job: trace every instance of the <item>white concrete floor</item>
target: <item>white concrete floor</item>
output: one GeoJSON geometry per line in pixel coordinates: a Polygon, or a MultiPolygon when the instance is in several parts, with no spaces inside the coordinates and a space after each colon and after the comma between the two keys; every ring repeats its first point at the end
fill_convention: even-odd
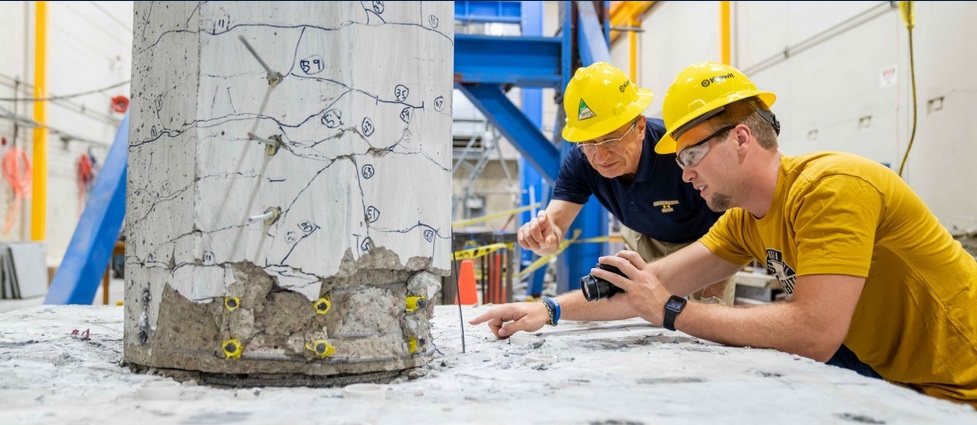
{"type": "MultiPolygon", "coordinates": [[[[466,353],[461,352],[461,330],[456,306],[436,306],[432,328],[437,351],[430,363],[375,391],[357,394],[340,388],[216,388],[138,374],[121,367],[123,308],[113,306],[38,306],[0,314],[0,424],[93,424],[116,423],[185,424],[211,423],[288,424],[459,424],[572,424],[811,423],[862,424],[977,423],[977,413],[970,407],[932,398],[876,379],[776,351],[721,346],[658,328],[639,320],[601,323],[567,322],[512,341],[497,341],[484,326],[466,326],[466,353]],[[90,330],[90,341],[71,336],[74,329],[90,330]]],[[[465,308],[466,320],[488,307],[465,308]]]]}

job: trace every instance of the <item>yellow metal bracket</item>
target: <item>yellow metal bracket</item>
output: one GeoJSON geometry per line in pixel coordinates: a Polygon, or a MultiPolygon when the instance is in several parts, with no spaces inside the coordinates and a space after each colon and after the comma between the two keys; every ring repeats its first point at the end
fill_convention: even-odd
{"type": "Polygon", "coordinates": [[[426,307],[427,303],[425,297],[421,296],[407,296],[406,299],[406,308],[405,308],[407,312],[412,312],[420,308],[426,307]]]}
{"type": "Polygon", "coordinates": [[[234,311],[240,307],[240,299],[235,296],[224,297],[224,304],[225,308],[229,311],[234,311]]]}
{"type": "Polygon", "coordinates": [[[243,347],[237,339],[230,339],[224,341],[221,347],[226,359],[236,359],[240,357],[243,351],[243,347]]]}
{"type": "Polygon", "coordinates": [[[327,340],[315,340],[306,344],[306,348],[314,353],[317,357],[321,358],[325,358],[330,356],[336,353],[335,347],[330,344],[327,340]]]}
{"type": "Polygon", "coordinates": [[[322,315],[326,314],[331,308],[331,302],[329,298],[323,297],[314,302],[313,306],[317,314],[322,315]]]}

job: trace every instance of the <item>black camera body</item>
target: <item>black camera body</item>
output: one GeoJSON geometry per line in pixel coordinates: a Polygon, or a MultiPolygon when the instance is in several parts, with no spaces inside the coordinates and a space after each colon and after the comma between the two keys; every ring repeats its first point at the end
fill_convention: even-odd
{"type": "MultiPolygon", "coordinates": [[[[612,284],[606,280],[589,274],[580,279],[581,290],[584,296],[587,301],[595,301],[600,299],[609,298],[615,294],[624,292],[624,290],[612,284]]],[[[601,269],[626,277],[617,267],[599,263],[595,267],[601,269]]]]}

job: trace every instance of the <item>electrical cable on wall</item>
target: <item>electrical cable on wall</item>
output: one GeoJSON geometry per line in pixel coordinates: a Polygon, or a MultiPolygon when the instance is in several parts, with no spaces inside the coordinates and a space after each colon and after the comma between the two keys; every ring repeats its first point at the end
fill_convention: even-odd
{"type": "Polygon", "coordinates": [[[108,145],[103,142],[82,137],[48,125],[43,125],[27,117],[21,116],[7,109],[0,106],[0,119],[8,119],[14,122],[16,127],[17,124],[23,125],[26,129],[31,129],[39,127],[47,128],[49,132],[53,135],[59,136],[64,141],[78,141],[95,146],[104,147],[108,145]]]}
{"type": "Polygon", "coordinates": [[[102,88],[68,95],[47,97],[41,98],[21,98],[17,97],[11,98],[0,98],[0,101],[19,102],[55,101],[60,100],[69,99],[82,96],[104,92],[113,89],[129,84],[131,80],[128,80],[102,88]]]}
{"type": "MultiPolygon", "coordinates": [[[[101,112],[86,106],[70,99],[57,99],[52,102],[62,107],[93,119],[101,120],[115,127],[119,125],[121,121],[110,114],[101,112]]],[[[16,90],[14,95],[25,92],[31,93],[34,86],[29,83],[23,82],[17,77],[7,75],[0,71],[0,85],[6,86],[16,90]]]]}
{"type": "Polygon", "coordinates": [[[912,32],[915,22],[912,1],[902,1],[900,4],[900,10],[902,18],[908,31],[909,55],[909,62],[911,77],[912,105],[913,109],[913,120],[910,139],[898,171],[898,175],[902,177],[904,168],[914,141],[917,123],[917,94],[916,90],[912,32]]]}

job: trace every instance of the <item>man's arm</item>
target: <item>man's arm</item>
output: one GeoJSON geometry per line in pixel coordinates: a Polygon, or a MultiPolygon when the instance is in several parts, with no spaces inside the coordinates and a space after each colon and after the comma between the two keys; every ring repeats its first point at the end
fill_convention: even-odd
{"type": "Polygon", "coordinates": [[[560,242],[563,240],[565,231],[582,209],[582,205],[570,202],[558,200],[551,200],[545,210],[539,212],[538,216],[522,226],[517,233],[517,240],[522,248],[531,250],[541,256],[553,254],[558,250],[560,242]]]}
{"type": "MultiPolygon", "coordinates": [[[[658,272],[662,273],[662,282],[668,282],[664,287],[657,285],[665,292],[664,299],[671,295],[667,292],[687,294],[718,280],[723,276],[728,277],[740,267],[713,254],[703,244],[695,243],[647,266],[637,253],[627,250],[625,256],[631,256],[635,264],[639,264],[643,272],[633,266],[627,272],[634,280],[655,278],[641,275],[652,275],[658,272]],[[667,265],[661,271],[655,270],[656,266],[663,262],[667,265]],[[686,273],[672,272],[672,270],[686,270],[686,273]]],[[[640,315],[634,304],[627,301],[626,294],[620,294],[607,299],[589,302],[585,299],[580,290],[560,294],[556,299],[561,306],[562,320],[594,321],[617,320],[635,317],[640,315]]],[[[511,303],[493,309],[473,319],[470,323],[474,325],[487,322],[489,327],[497,337],[505,338],[518,331],[533,332],[541,328],[549,319],[545,306],[541,303],[511,303]]],[[[613,273],[597,269],[593,269],[596,276],[615,282],[610,276],[619,279],[624,279],[613,273]]],[[[607,264],[618,265],[614,261],[627,262],[623,257],[616,260],[608,260],[607,264]]],[[[618,257],[604,257],[609,259],[618,257]]]]}
{"type": "MultiPolygon", "coordinates": [[[[549,320],[548,312],[544,304],[540,302],[516,302],[502,305],[480,315],[468,322],[473,325],[487,323],[491,331],[499,338],[506,338],[519,331],[533,332],[543,327],[549,320]]],[[[625,319],[637,316],[635,310],[619,296],[593,302],[587,302],[579,289],[567,292],[556,297],[562,311],[561,320],[591,320],[596,321],[625,319]]]]}
{"type": "Polygon", "coordinates": [[[667,256],[648,264],[648,266],[663,286],[672,294],[684,297],[704,287],[716,282],[727,279],[741,269],[742,265],[729,262],[714,254],[700,242],[693,243],[667,256]]]}
{"type": "MultiPolygon", "coordinates": [[[[727,345],[772,348],[822,361],[829,360],[844,340],[865,281],[863,277],[840,275],[810,275],[797,277],[792,301],[744,308],[690,302],[676,318],[675,328],[688,334],[727,345]]],[[[629,275],[630,279],[599,269],[593,269],[592,273],[613,283],[627,292],[619,295],[642,318],[656,324],[663,323],[665,301],[674,294],[668,290],[672,287],[687,289],[696,286],[702,277],[717,272],[711,269],[720,263],[709,261],[698,267],[686,260],[697,257],[683,249],[646,268],[637,253],[625,251],[614,257],[603,257],[600,262],[616,266],[629,275]],[[662,274],[664,279],[672,279],[668,288],[656,277],[656,272],[662,274]],[[694,280],[684,275],[695,275],[694,280]]]]}
{"type": "Polygon", "coordinates": [[[728,345],[771,348],[824,362],[830,359],[844,341],[858,300],[865,282],[863,277],[840,275],[811,275],[798,277],[792,301],[747,308],[733,308],[707,304],[691,303],[677,317],[675,323],[676,328],[688,334],[728,345]]]}

